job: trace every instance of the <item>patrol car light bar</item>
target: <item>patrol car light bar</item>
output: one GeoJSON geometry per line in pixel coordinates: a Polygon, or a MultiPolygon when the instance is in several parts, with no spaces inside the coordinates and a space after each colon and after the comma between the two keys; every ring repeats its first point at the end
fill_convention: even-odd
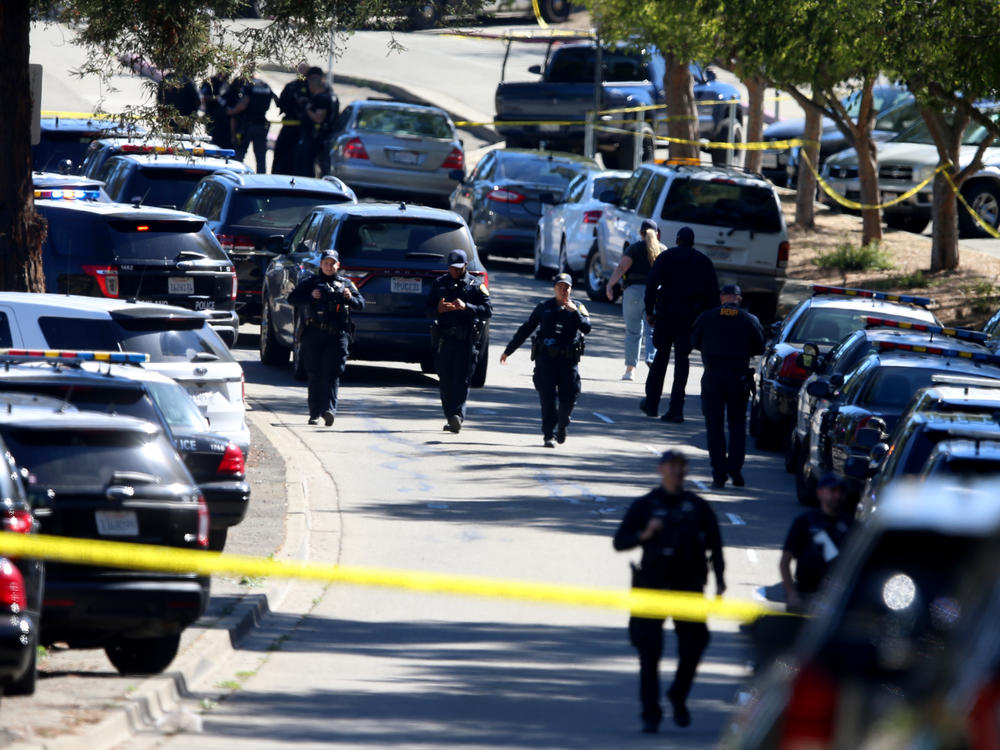
{"type": "Polygon", "coordinates": [[[813,285],[812,290],[814,295],[821,294],[841,295],[851,297],[865,298],[885,301],[914,304],[926,308],[935,302],[930,298],[893,294],[869,290],[818,285],[813,285]]]}
{"type": "Polygon", "coordinates": [[[119,153],[128,154],[174,154],[228,158],[235,157],[235,150],[215,147],[194,146],[190,147],[180,146],[159,146],[143,144],[122,144],[119,148],[119,153]]]}
{"type": "Polygon", "coordinates": [[[10,362],[15,361],[23,362],[36,361],[77,363],[88,362],[98,362],[112,364],[143,364],[149,362],[149,355],[144,353],[100,351],[48,350],[35,350],[7,348],[0,350],[0,361],[10,362]]]}
{"type": "Polygon", "coordinates": [[[889,341],[882,341],[877,343],[880,351],[906,351],[944,357],[960,358],[982,363],[995,364],[1000,364],[1000,356],[985,352],[973,352],[941,347],[893,342],[889,341]]]}
{"type": "Polygon", "coordinates": [[[971,330],[937,326],[906,321],[900,321],[866,315],[863,319],[869,328],[876,327],[895,328],[922,332],[981,343],[987,341],[989,337],[984,332],[971,330]]]}
{"type": "Polygon", "coordinates": [[[64,200],[98,200],[100,196],[100,190],[80,189],[36,189],[34,192],[34,198],[39,199],[64,200]]]}

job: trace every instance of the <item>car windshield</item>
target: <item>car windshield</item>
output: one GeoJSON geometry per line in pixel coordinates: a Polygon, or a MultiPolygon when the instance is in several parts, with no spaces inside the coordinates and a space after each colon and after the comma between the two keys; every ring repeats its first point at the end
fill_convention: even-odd
{"type": "Polygon", "coordinates": [[[146,387],[171,428],[182,428],[188,430],[202,432],[208,431],[209,427],[201,413],[185,389],[178,384],[172,383],[146,382],[146,387]]]}
{"type": "Polygon", "coordinates": [[[603,177],[594,179],[593,196],[598,197],[606,191],[612,191],[620,195],[629,177],[603,177]]]}
{"type": "Polygon", "coordinates": [[[587,165],[551,158],[541,155],[508,153],[498,159],[498,178],[519,182],[556,186],[562,189],[576,176],[586,169],[587,165]]]}
{"type": "Polygon", "coordinates": [[[969,480],[982,478],[983,474],[1000,474],[1000,459],[989,459],[965,457],[952,457],[935,463],[928,475],[945,476],[949,479],[969,480]]]}
{"type": "MultiPolygon", "coordinates": [[[[547,73],[547,81],[554,83],[570,83],[593,84],[595,77],[596,51],[593,46],[561,49],[550,64],[547,73]]],[[[628,82],[643,81],[647,79],[646,64],[641,55],[607,49],[602,49],[602,81],[607,82],[628,82]]]]}
{"type": "Polygon", "coordinates": [[[377,218],[355,217],[344,221],[335,241],[335,245],[345,263],[363,263],[391,260],[444,260],[448,252],[454,249],[464,249],[471,259],[474,252],[464,227],[451,221],[419,220],[400,218],[377,218]]]}
{"type": "Polygon", "coordinates": [[[141,387],[109,387],[85,383],[74,382],[69,378],[64,382],[55,383],[35,382],[25,379],[11,379],[0,381],[0,389],[7,393],[13,392],[28,393],[56,398],[73,405],[79,410],[139,418],[156,423],[160,423],[160,419],[150,398],[141,387]]]}
{"type": "Polygon", "coordinates": [[[119,320],[44,316],[37,320],[48,347],[55,349],[77,349],[97,351],[125,351],[149,354],[151,362],[235,361],[228,349],[215,332],[204,321],[192,321],[199,326],[195,329],[189,319],[178,322],[167,319],[131,319],[119,320]]]}
{"type": "MultiPolygon", "coordinates": [[[[877,114],[898,103],[911,95],[902,88],[886,86],[880,86],[873,89],[872,100],[873,109],[877,114]]],[[[841,101],[849,116],[856,119],[860,113],[862,93],[859,89],[845,96],[841,101]]]]}
{"type": "MultiPolygon", "coordinates": [[[[912,127],[896,136],[893,140],[905,143],[913,143],[934,145],[935,141],[925,123],[922,119],[912,127]]],[[[962,145],[978,145],[988,136],[988,131],[984,126],[973,122],[966,127],[962,139],[962,145]]],[[[1000,110],[987,112],[990,119],[994,122],[1000,121],[1000,110]]]]}
{"type": "Polygon", "coordinates": [[[241,191],[233,193],[228,213],[227,223],[242,226],[288,230],[296,226],[312,208],[321,205],[349,202],[349,197],[345,195],[326,193],[241,191]]]}
{"type": "Polygon", "coordinates": [[[932,384],[934,374],[949,374],[948,370],[924,367],[882,365],[876,369],[866,385],[859,402],[871,410],[889,409],[900,410],[907,405],[916,391],[932,384]]]}
{"type": "Polygon", "coordinates": [[[192,167],[140,169],[135,170],[124,194],[118,198],[123,202],[138,202],[143,205],[161,207],[177,208],[184,205],[199,181],[207,175],[212,174],[212,170],[200,169],[192,167]]]}
{"type": "Polygon", "coordinates": [[[785,341],[794,344],[815,343],[821,345],[835,345],[855,331],[864,327],[863,311],[811,306],[798,318],[785,341]]]}
{"type": "Polygon", "coordinates": [[[32,147],[32,170],[47,171],[55,170],[61,160],[69,159],[76,168],[81,165],[91,142],[99,134],[90,132],[76,131],[42,131],[39,143],[32,147]]]}
{"type": "Polygon", "coordinates": [[[727,179],[698,179],[689,178],[673,180],[661,214],[664,220],[761,232],[776,233],[782,229],[780,209],[771,188],[754,185],[742,185],[727,179]]]}
{"type": "Polygon", "coordinates": [[[35,429],[8,426],[0,428],[4,440],[19,466],[27,469],[36,484],[56,489],[65,488],[69,491],[106,487],[110,483],[115,472],[134,472],[156,476],[159,484],[190,483],[183,466],[158,432],[106,429],[77,429],[55,428],[35,429]]]}
{"type": "Polygon", "coordinates": [[[360,108],[355,127],[358,131],[381,134],[414,136],[437,139],[453,139],[456,135],[445,114],[429,110],[388,107],[365,106],[360,108]]]}

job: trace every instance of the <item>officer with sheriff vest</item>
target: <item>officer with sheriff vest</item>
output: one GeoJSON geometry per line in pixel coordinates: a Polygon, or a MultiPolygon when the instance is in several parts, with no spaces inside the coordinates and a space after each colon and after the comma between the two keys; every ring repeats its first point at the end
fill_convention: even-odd
{"type": "Polygon", "coordinates": [[[319,272],[302,280],[288,296],[288,303],[299,308],[304,327],[301,337],[300,352],[308,378],[308,390],[309,424],[315,424],[321,416],[328,427],[334,423],[338,401],[339,380],[345,369],[354,328],[350,311],[362,311],[365,305],[364,298],[351,280],[339,274],[340,266],[337,250],[329,249],[321,254],[319,272]]]}
{"type": "Polygon", "coordinates": [[[501,357],[502,365],[521,346],[534,331],[539,330],[533,341],[532,358],[535,363],[533,381],[541,403],[543,440],[545,448],[554,448],[553,439],[560,444],[565,442],[571,415],[581,390],[581,383],[578,366],[583,350],[584,335],[590,333],[591,325],[588,312],[583,305],[574,303],[571,298],[572,280],[571,275],[563,273],[555,277],[553,297],[537,305],[526,322],[518,328],[501,357]]]}
{"type": "Polygon", "coordinates": [[[746,429],[746,413],[753,373],[749,366],[749,359],[764,352],[766,336],[758,318],[739,307],[742,299],[740,286],[729,283],[720,289],[720,306],[702,313],[695,322],[691,334],[691,347],[701,351],[704,370],[701,387],[702,409],[706,425],[708,447],[713,476],[713,488],[722,489],[730,477],[737,488],[745,485],[742,470],[745,457],[746,429]],[[728,451],[727,450],[725,428],[727,421],[729,430],[728,451]]]}

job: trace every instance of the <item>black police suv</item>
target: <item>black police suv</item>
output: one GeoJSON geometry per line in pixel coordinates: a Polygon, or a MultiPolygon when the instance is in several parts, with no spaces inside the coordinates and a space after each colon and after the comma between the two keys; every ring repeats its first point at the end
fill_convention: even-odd
{"type": "Polygon", "coordinates": [[[241,320],[258,320],[261,308],[261,290],[264,273],[271,260],[281,248],[284,236],[289,234],[309,211],[320,205],[358,202],[354,192],[334,176],[320,179],[279,175],[237,173],[229,171],[221,171],[203,178],[184,206],[184,210],[203,217],[234,264],[238,280],[236,308],[241,320]]]}
{"type": "Polygon", "coordinates": [[[76,113],[61,114],[43,111],[40,121],[40,142],[32,146],[32,169],[41,171],[54,170],[63,162],[69,162],[70,169],[78,172],[83,162],[87,149],[92,141],[100,137],[114,134],[126,135],[130,132],[139,132],[133,127],[125,127],[119,121],[76,113]]]}
{"type": "Polygon", "coordinates": [[[48,220],[48,230],[42,253],[47,292],[159,302],[207,312],[213,326],[228,345],[235,344],[239,323],[235,310],[236,276],[233,266],[202,218],[181,212],[83,200],[36,200],[36,210],[48,220]]]}
{"type": "Polygon", "coordinates": [[[35,200],[85,200],[105,202],[110,202],[110,198],[104,190],[104,182],[77,175],[49,172],[33,171],[32,176],[33,190],[35,200]]]}
{"type": "Polygon", "coordinates": [[[215,144],[196,137],[181,134],[168,138],[152,138],[143,136],[113,134],[92,141],[87,147],[80,172],[85,176],[102,181],[106,180],[112,165],[108,161],[115,155],[180,154],[201,157],[208,155],[225,157],[234,155],[233,150],[221,148],[215,144]]]}
{"type": "MultiPolygon", "coordinates": [[[[126,417],[71,410],[61,403],[57,408],[14,405],[0,412],[0,435],[17,462],[29,475],[29,492],[42,533],[86,539],[101,539],[202,550],[208,546],[209,512],[201,494],[164,431],[153,423],[126,417]]],[[[73,648],[103,648],[120,674],[162,673],[177,653],[181,632],[203,614],[209,598],[209,579],[192,575],[105,568],[52,562],[46,566],[41,643],[67,642],[73,648]]]]}
{"type": "MultiPolygon", "coordinates": [[[[275,366],[286,362],[291,352],[295,373],[304,378],[299,350],[301,322],[298,311],[286,301],[288,296],[305,274],[318,273],[321,251],[331,248],[339,251],[342,273],[351,279],[365,297],[366,309],[351,316],[358,329],[350,356],[359,360],[419,362],[424,372],[434,372],[429,321],[426,316],[425,303],[432,281],[447,270],[446,256],[452,249],[464,249],[469,259],[469,272],[489,282],[466,223],[454,212],[402,204],[362,204],[317,207],[306,216],[290,238],[285,253],[273,259],[267,270],[263,285],[260,348],[262,362],[275,366]]],[[[472,386],[481,388],[486,379],[487,357],[480,355],[472,386]]],[[[480,342],[480,352],[488,351],[489,331],[488,325],[480,342]]]]}

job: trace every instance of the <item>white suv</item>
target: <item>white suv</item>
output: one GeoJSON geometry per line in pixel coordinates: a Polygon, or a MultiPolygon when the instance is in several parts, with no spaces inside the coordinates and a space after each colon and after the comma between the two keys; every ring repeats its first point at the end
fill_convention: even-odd
{"type": "Polygon", "coordinates": [[[627,247],[638,239],[639,227],[644,219],[653,219],[660,226],[663,244],[671,245],[679,229],[687,225],[695,232],[695,247],[713,260],[720,284],[737,283],[742,287],[747,306],[765,321],[774,320],[778,298],[785,279],[789,250],[786,227],[778,196],[770,183],[758,175],[731,168],[644,165],[635,171],[619,196],[605,210],[597,229],[597,241],[587,260],[585,271],[587,293],[595,300],[606,299],[604,290],[606,282],[627,247]]]}
{"type": "Polygon", "coordinates": [[[3,292],[0,296],[0,348],[66,350],[123,351],[146,353],[151,360],[144,367],[173,379],[184,387],[209,421],[211,429],[236,443],[247,454],[251,438],[245,418],[244,377],[242,368],[210,325],[206,314],[177,307],[84,296],[3,292]]]}

